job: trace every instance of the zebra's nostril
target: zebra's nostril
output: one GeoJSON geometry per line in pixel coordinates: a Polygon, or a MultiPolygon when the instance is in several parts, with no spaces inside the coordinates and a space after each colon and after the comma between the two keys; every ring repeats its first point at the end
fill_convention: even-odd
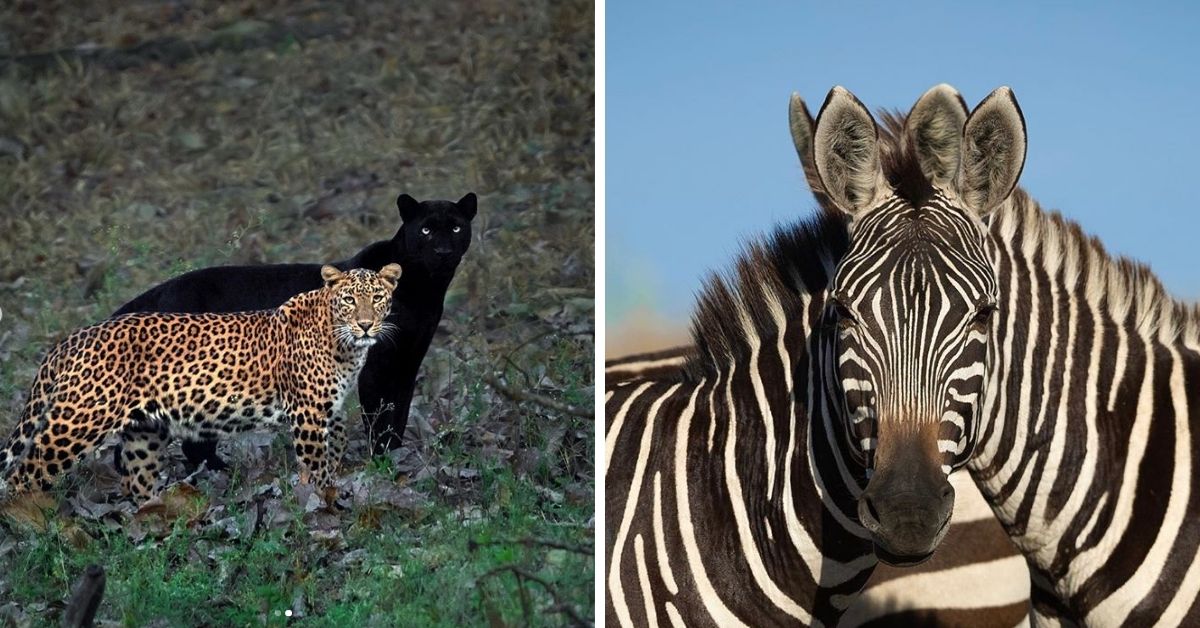
{"type": "Polygon", "coordinates": [[[860,522],[866,529],[873,532],[879,530],[881,527],[879,516],[873,503],[867,494],[860,496],[858,507],[860,522]]]}

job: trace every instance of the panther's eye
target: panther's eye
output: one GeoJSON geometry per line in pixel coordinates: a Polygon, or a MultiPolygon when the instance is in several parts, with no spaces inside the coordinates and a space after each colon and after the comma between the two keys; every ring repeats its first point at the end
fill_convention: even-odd
{"type": "Polygon", "coordinates": [[[423,227],[420,232],[424,235],[428,235],[431,233],[431,229],[428,227],[423,227]]]}
{"type": "Polygon", "coordinates": [[[971,325],[978,327],[986,327],[990,322],[992,316],[997,309],[997,307],[993,304],[983,304],[979,309],[971,320],[971,325]]]}
{"type": "Polygon", "coordinates": [[[454,233],[458,233],[461,231],[461,227],[457,226],[455,226],[452,228],[452,232],[454,233]]]}

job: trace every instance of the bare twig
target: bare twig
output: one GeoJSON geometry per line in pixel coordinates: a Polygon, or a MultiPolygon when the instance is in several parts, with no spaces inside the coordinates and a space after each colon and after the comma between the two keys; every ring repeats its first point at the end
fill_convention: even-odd
{"type": "Polygon", "coordinates": [[[86,568],[66,606],[62,621],[62,626],[71,628],[82,627],[89,627],[93,625],[95,616],[104,593],[106,580],[105,570],[100,566],[93,564],[86,568]]]}
{"type": "Polygon", "coordinates": [[[582,418],[592,418],[593,412],[589,409],[580,408],[538,394],[513,388],[503,383],[491,373],[484,373],[484,380],[495,389],[506,396],[517,401],[528,401],[559,412],[582,418]]]}
{"type": "Polygon", "coordinates": [[[526,346],[547,336],[555,332],[551,329],[540,332],[521,342],[514,347],[506,351],[502,359],[520,372],[525,377],[527,382],[529,381],[529,374],[512,360],[512,356],[518,351],[526,346]]]}
{"type": "Polygon", "coordinates": [[[517,572],[518,588],[520,594],[519,597],[526,626],[532,625],[532,602],[530,594],[525,585],[526,580],[519,571],[517,572]]]}
{"type": "Polygon", "coordinates": [[[545,611],[556,614],[560,613],[567,616],[572,625],[591,628],[594,624],[580,616],[572,605],[561,600],[555,588],[548,582],[542,578],[516,565],[504,565],[484,573],[476,579],[477,583],[506,572],[511,573],[518,578],[518,582],[530,581],[539,585],[549,594],[554,604],[545,611]]]}
{"type": "Polygon", "coordinates": [[[485,546],[504,545],[522,545],[528,548],[539,547],[546,547],[563,550],[589,556],[594,555],[594,551],[592,547],[585,545],[575,545],[553,540],[541,539],[527,537],[520,539],[512,540],[480,541],[470,540],[468,545],[470,550],[474,550],[479,547],[485,546]]]}

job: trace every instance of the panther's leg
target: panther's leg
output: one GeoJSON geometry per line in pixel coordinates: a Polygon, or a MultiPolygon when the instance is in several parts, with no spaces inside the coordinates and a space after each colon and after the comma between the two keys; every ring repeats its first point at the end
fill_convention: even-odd
{"type": "Polygon", "coordinates": [[[336,478],[345,452],[348,438],[347,425],[347,416],[335,414],[328,421],[328,435],[329,450],[328,457],[330,465],[329,473],[331,480],[336,478]]]}
{"type": "Polygon", "coordinates": [[[38,430],[28,435],[30,444],[25,456],[12,467],[9,483],[15,492],[24,492],[35,489],[48,490],[52,488],[56,478],[65,473],[82,457],[100,445],[108,435],[118,428],[120,422],[112,417],[105,408],[98,407],[81,410],[65,405],[55,405],[45,411],[44,422],[37,422],[38,430]]]}
{"type": "Polygon", "coordinates": [[[126,493],[139,501],[146,500],[158,493],[161,488],[160,472],[162,468],[162,455],[166,449],[168,434],[165,424],[159,421],[131,421],[121,433],[122,455],[118,469],[122,477],[122,487],[126,493]]]}
{"type": "Polygon", "coordinates": [[[362,409],[362,416],[367,433],[372,442],[373,455],[385,455],[390,450],[398,448],[401,444],[406,427],[418,369],[429,343],[425,342],[423,347],[415,346],[398,339],[399,347],[392,347],[390,343],[378,343],[371,351],[358,379],[358,393],[362,409]]]}
{"type": "Polygon", "coordinates": [[[202,463],[206,463],[207,468],[212,471],[221,471],[229,469],[229,465],[217,455],[217,439],[192,439],[183,439],[182,450],[189,464],[193,466],[198,466],[202,463]]]}
{"type": "Polygon", "coordinates": [[[303,408],[293,414],[293,442],[296,455],[300,468],[299,475],[301,483],[311,483],[322,490],[332,485],[332,467],[330,456],[330,431],[331,413],[314,408],[303,408]]]}

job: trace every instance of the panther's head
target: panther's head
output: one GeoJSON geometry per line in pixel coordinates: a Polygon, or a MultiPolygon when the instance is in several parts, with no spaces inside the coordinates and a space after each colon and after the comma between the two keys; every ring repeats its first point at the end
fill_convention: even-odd
{"type": "Polygon", "coordinates": [[[403,223],[393,241],[402,253],[402,259],[410,270],[417,269],[419,274],[447,278],[452,276],[470,245],[472,236],[471,222],[477,213],[477,199],[475,193],[469,193],[457,202],[434,200],[420,202],[406,194],[400,195],[396,201],[403,223]]]}
{"type": "Polygon", "coordinates": [[[385,320],[390,308],[393,291],[401,274],[400,264],[389,264],[377,272],[366,269],[354,269],[343,272],[332,266],[325,266],[320,270],[330,299],[334,320],[334,328],[337,339],[342,343],[361,348],[371,346],[389,327],[385,320]]]}

